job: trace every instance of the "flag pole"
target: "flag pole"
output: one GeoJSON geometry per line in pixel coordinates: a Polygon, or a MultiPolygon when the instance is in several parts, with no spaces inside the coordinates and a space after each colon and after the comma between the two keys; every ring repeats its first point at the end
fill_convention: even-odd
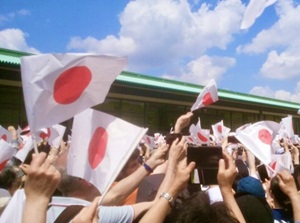
{"type": "Polygon", "coordinates": [[[32,136],[34,148],[35,154],[36,154],[40,153],[38,151],[36,140],[35,134],[33,133],[32,132],[32,136]]]}

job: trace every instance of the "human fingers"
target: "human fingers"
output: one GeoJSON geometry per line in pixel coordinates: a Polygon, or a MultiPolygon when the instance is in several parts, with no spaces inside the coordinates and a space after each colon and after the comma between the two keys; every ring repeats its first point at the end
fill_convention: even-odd
{"type": "Polygon", "coordinates": [[[38,168],[42,165],[45,160],[47,156],[47,154],[43,152],[42,152],[38,154],[33,153],[35,154],[32,154],[32,160],[30,164],[30,170],[31,168],[33,169],[38,168]]]}
{"type": "Polygon", "coordinates": [[[99,217],[97,212],[98,208],[99,197],[98,197],[93,200],[93,201],[90,205],[84,208],[73,218],[71,222],[74,223],[90,223],[94,222],[94,219],[99,217]]]}

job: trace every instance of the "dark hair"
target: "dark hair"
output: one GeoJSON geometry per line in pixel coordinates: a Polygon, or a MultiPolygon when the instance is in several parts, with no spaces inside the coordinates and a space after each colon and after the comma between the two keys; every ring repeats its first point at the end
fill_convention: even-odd
{"type": "Polygon", "coordinates": [[[240,195],[236,197],[236,201],[244,217],[244,218],[247,223],[255,223],[259,222],[268,223],[272,223],[275,221],[274,220],[271,209],[265,198],[263,198],[248,194],[240,194],[240,195]]]}
{"type": "Polygon", "coordinates": [[[180,223],[209,223],[213,222],[220,223],[234,223],[238,222],[230,213],[226,205],[222,202],[217,202],[211,205],[209,197],[207,193],[201,191],[194,194],[187,199],[183,201],[181,205],[171,211],[170,215],[166,218],[165,222],[180,223]]]}
{"type": "Polygon", "coordinates": [[[17,177],[16,171],[15,171],[13,166],[7,166],[9,167],[5,167],[1,172],[0,177],[0,188],[6,189],[6,190],[10,188],[16,179],[17,177]]]}
{"type": "Polygon", "coordinates": [[[293,217],[293,211],[290,199],[289,198],[280,188],[279,184],[279,180],[277,176],[275,176],[271,179],[270,186],[270,190],[271,190],[274,197],[274,198],[279,205],[283,208],[285,217],[292,219],[293,217]]]}
{"type": "Polygon", "coordinates": [[[298,192],[300,189],[300,183],[298,179],[299,177],[300,179],[300,165],[294,165],[294,170],[293,175],[297,188],[298,192]]]}
{"type": "MultiPolygon", "coordinates": [[[[48,145],[48,141],[46,144],[43,143],[38,146],[38,152],[44,152],[48,155],[50,151],[50,147],[51,148],[49,144],[48,145]]],[[[30,165],[30,164],[32,160],[32,154],[36,153],[35,152],[32,148],[29,153],[27,155],[23,163],[26,164],[30,165]]]]}

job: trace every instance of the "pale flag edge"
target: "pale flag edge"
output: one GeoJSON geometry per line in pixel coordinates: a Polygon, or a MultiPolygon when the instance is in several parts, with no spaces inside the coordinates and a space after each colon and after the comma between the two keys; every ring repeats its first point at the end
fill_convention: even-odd
{"type": "Polygon", "coordinates": [[[251,139],[249,143],[248,144],[244,137],[248,138],[248,135],[243,132],[239,132],[235,137],[246,147],[246,149],[250,150],[250,152],[252,152],[254,156],[258,159],[264,164],[268,166],[270,164],[271,160],[271,154],[269,158],[265,157],[263,157],[258,153],[256,149],[252,149],[258,147],[254,144],[253,143],[251,139]],[[263,159],[266,158],[267,160],[263,159]]]}
{"type": "Polygon", "coordinates": [[[141,140],[143,136],[147,133],[148,129],[149,128],[141,128],[140,131],[133,142],[132,143],[130,149],[126,155],[121,161],[122,161],[108,182],[105,189],[104,188],[103,194],[100,190],[102,196],[101,197],[99,203],[100,205],[102,201],[110,188],[110,187],[124,166],[134,150],[135,150],[138,144],[141,140]]]}

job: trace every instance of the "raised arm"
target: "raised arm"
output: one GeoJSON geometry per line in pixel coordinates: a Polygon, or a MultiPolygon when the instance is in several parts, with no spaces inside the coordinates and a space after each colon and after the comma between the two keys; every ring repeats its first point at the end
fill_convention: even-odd
{"type": "Polygon", "coordinates": [[[236,167],[231,156],[227,153],[223,151],[223,159],[220,159],[219,164],[218,174],[217,176],[218,182],[225,205],[226,205],[231,212],[234,218],[235,217],[240,223],[244,223],[246,222],[240,209],[234,197],[234,194],[232,189],[232,185],[236,175],[237,174],[236,167]]]}
{"type": "Polygon", "coordinates": [[[278,173],[277,174],[279,181],[279,186],[282,191],[288,196],[291,202],[293,210],[293,214],[294,222],[300,222],[300,195],[298,194],[295,182],[293,176],[286,171],[282,171],[278,173]]]}
{"type": "Polygon", "coordinates": [[[139,185],[142,180],[152,172],[151,169],[153,170],[164,162],[164,157],[167,152],[169,147],[166,145],[160,145],[155,152],[145,163],[147,165],[143,165],[140,167],[133,173],[127,177],[123,179],[110,189],[106,195],[104,197],[101,203],[103,205],[122,205],[124,201],[139,185]]]}
{"type": "Polygon", "coordinates": [[[61,176],[57,169],[52,165],[50,160],[47,157],[46,153],[42,153],[38,154],[33,154],[32,161],[28,169],[26,169],[27,176],[24,187],[26,196],[24,211],[23,212],[22,223],[30,223],[33,221],[41,223],[46,222],[46,213],[49,202],[60,180],[61,176]]]}
{"type": "Polygon", "coordinates": [[[176,198],[179,193],[185,189],[191,173],[195,167],[195,162],[191,162],[188,166],[185,159],[183,159],[176,167],[175,173],[176,172],[175,176],[171,182],[171,184],[169,188],[162,193],[159,200],[155,203],[143,217],[140,222],[143,223],[151,223],[153,222],[158,223],[163,222],[165,218],[171,209],[175,198],[176,198]]]}

